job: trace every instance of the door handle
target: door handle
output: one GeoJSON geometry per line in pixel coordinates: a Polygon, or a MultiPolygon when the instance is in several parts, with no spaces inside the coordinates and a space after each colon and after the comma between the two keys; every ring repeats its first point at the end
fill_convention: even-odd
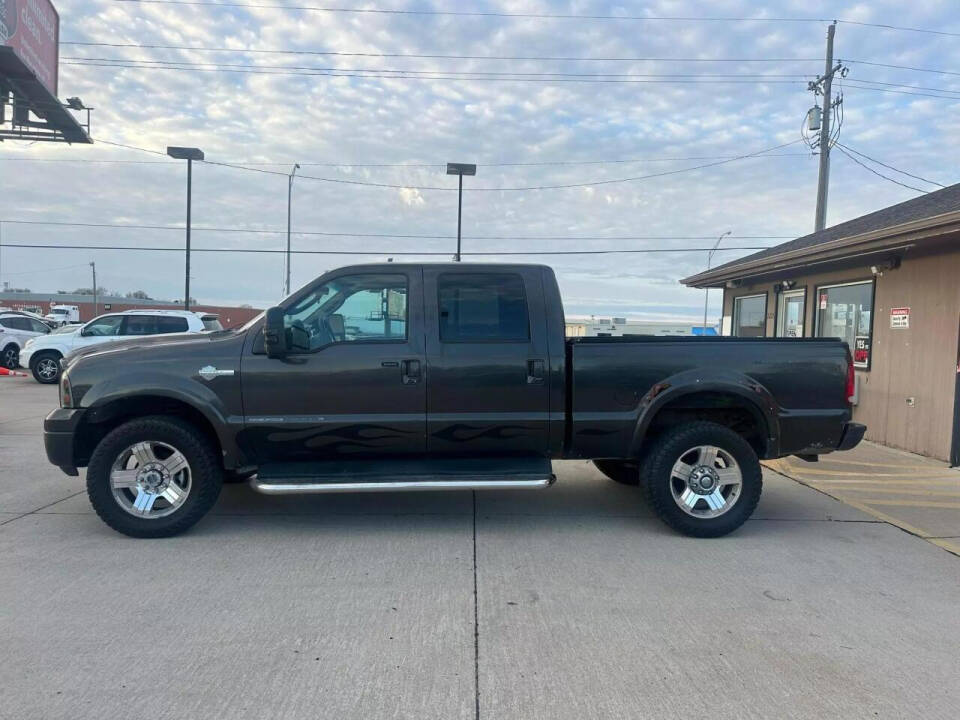
{"type": "Polygon", "coordinates": [[[527,384],[541,384],[544,382],[545,370],[545,364],[544,360],[537,359],[527,360],[527,384]]]}
{"type": "Polygon", "coordinates": [[[421,376],[421,364],[419,360],[403,360],[401,366],[401,376],[403,385],[413,385],[419,383],[421,376]]]}

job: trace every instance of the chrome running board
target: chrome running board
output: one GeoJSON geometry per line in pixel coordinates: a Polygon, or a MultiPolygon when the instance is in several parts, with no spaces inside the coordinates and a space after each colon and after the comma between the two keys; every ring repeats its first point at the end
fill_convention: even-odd
{"type": "Polygon", "coordinates": [[[281,478],[271,478],[271,482],[263,481],[256,476],[249,481],[251,488],[262,494],[277,495],[340,493],[469,490],[507,489],[516,490],[538,490],[551,486],[555,480],[555,476],[551,474],[549,476],[530,479],[511,479],[467,478],[455,480],[423,478],[419,479],[412,478],[394,481],[322,482],[304,481],[297,478],[285,483],[281,478]]]}

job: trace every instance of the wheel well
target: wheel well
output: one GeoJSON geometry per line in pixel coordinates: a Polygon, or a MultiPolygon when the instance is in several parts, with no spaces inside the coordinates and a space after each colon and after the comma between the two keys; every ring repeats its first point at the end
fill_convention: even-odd
{"type": "Polygon", "coordinates": [[[34,363],[35,359],[49,355],[57,356],[55,357],[62,358],[64,354],[60,351],[55,349],[43,349],[35,352],[31,357],[31,365],[34,363]]]}
{"type": "Polygon", "coordinates": [[[756,406],[748,400],[732,393],[716,392],[698,392],[681,396],[669,402],[660,409],[651,422],[647,430],[647,435],[656,435],[684,422],[701,421],[709,421],[728,427],[742,436],[753,448],[759,457],[765,457],[768,449],[768,428],[765,420],[756,406]]]}
{"type": "Polygon", "coordinates": [[[161,396],[139,396],[135,397],[119,399],[91,409],[88,416],[78,429],[74,448],[75,464],[78,467],[86,466],[92,453],[101,440],[112,430],[125,422],[139,417],[154,416],[176,417],[191,424],[205,436],[218,456],[222,456],[222,449],[219,438],[212,424],[200,411],[186,402],[161,396]]]}

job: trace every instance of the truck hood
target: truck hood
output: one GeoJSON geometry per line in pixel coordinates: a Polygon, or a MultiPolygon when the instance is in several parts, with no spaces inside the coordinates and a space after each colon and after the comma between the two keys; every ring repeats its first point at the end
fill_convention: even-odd
{"type": "Polygon", "coordinates": [[[65,368],[70,366],[82,359],[104,356],[119,353],[127,353],[141,349],[148,351],[160,348],[185,347],[205,343],[209,343],[212,339],[234,334],[233,330],[175,333],[135,337],[125,340],[120,340],[76,349],[68,353],[62,362],[65,368]]]}

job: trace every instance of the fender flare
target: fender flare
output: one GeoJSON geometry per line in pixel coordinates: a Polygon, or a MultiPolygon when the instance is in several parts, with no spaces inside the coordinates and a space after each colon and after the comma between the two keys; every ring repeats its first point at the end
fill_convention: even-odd
{"type": "Polygon", "coordinates": [[[744,405],[765,430],[764,435],[764,457],[775,456],[779,445],[779,407],[771,393],[760,383],[744,374],[730,371],[710,371],[709,377],[701,370],[688,370],[674,375],[654,385],[640,401],[639,412],[630,447],[630,457],[638,457],[648,430],[657,414],[668,404],[684,396],[707,392],[735,395],[744,401],[744,405]]]}
{"type": "Polygon", "coordinates": [[[80,398],[80,407],[87,410],[90,421],[96,421],[99,412],[115,401],[130,401],[140,397],[163,398],[181,402],[201,414],[211,426],[218,439],[225,464],[230,467],[243,456],[229,430],[231,423],[221,400],[210,388],[191,378],[155,371],[147,371],[136,374],[122,374],[94,385],[80,398]]]}

